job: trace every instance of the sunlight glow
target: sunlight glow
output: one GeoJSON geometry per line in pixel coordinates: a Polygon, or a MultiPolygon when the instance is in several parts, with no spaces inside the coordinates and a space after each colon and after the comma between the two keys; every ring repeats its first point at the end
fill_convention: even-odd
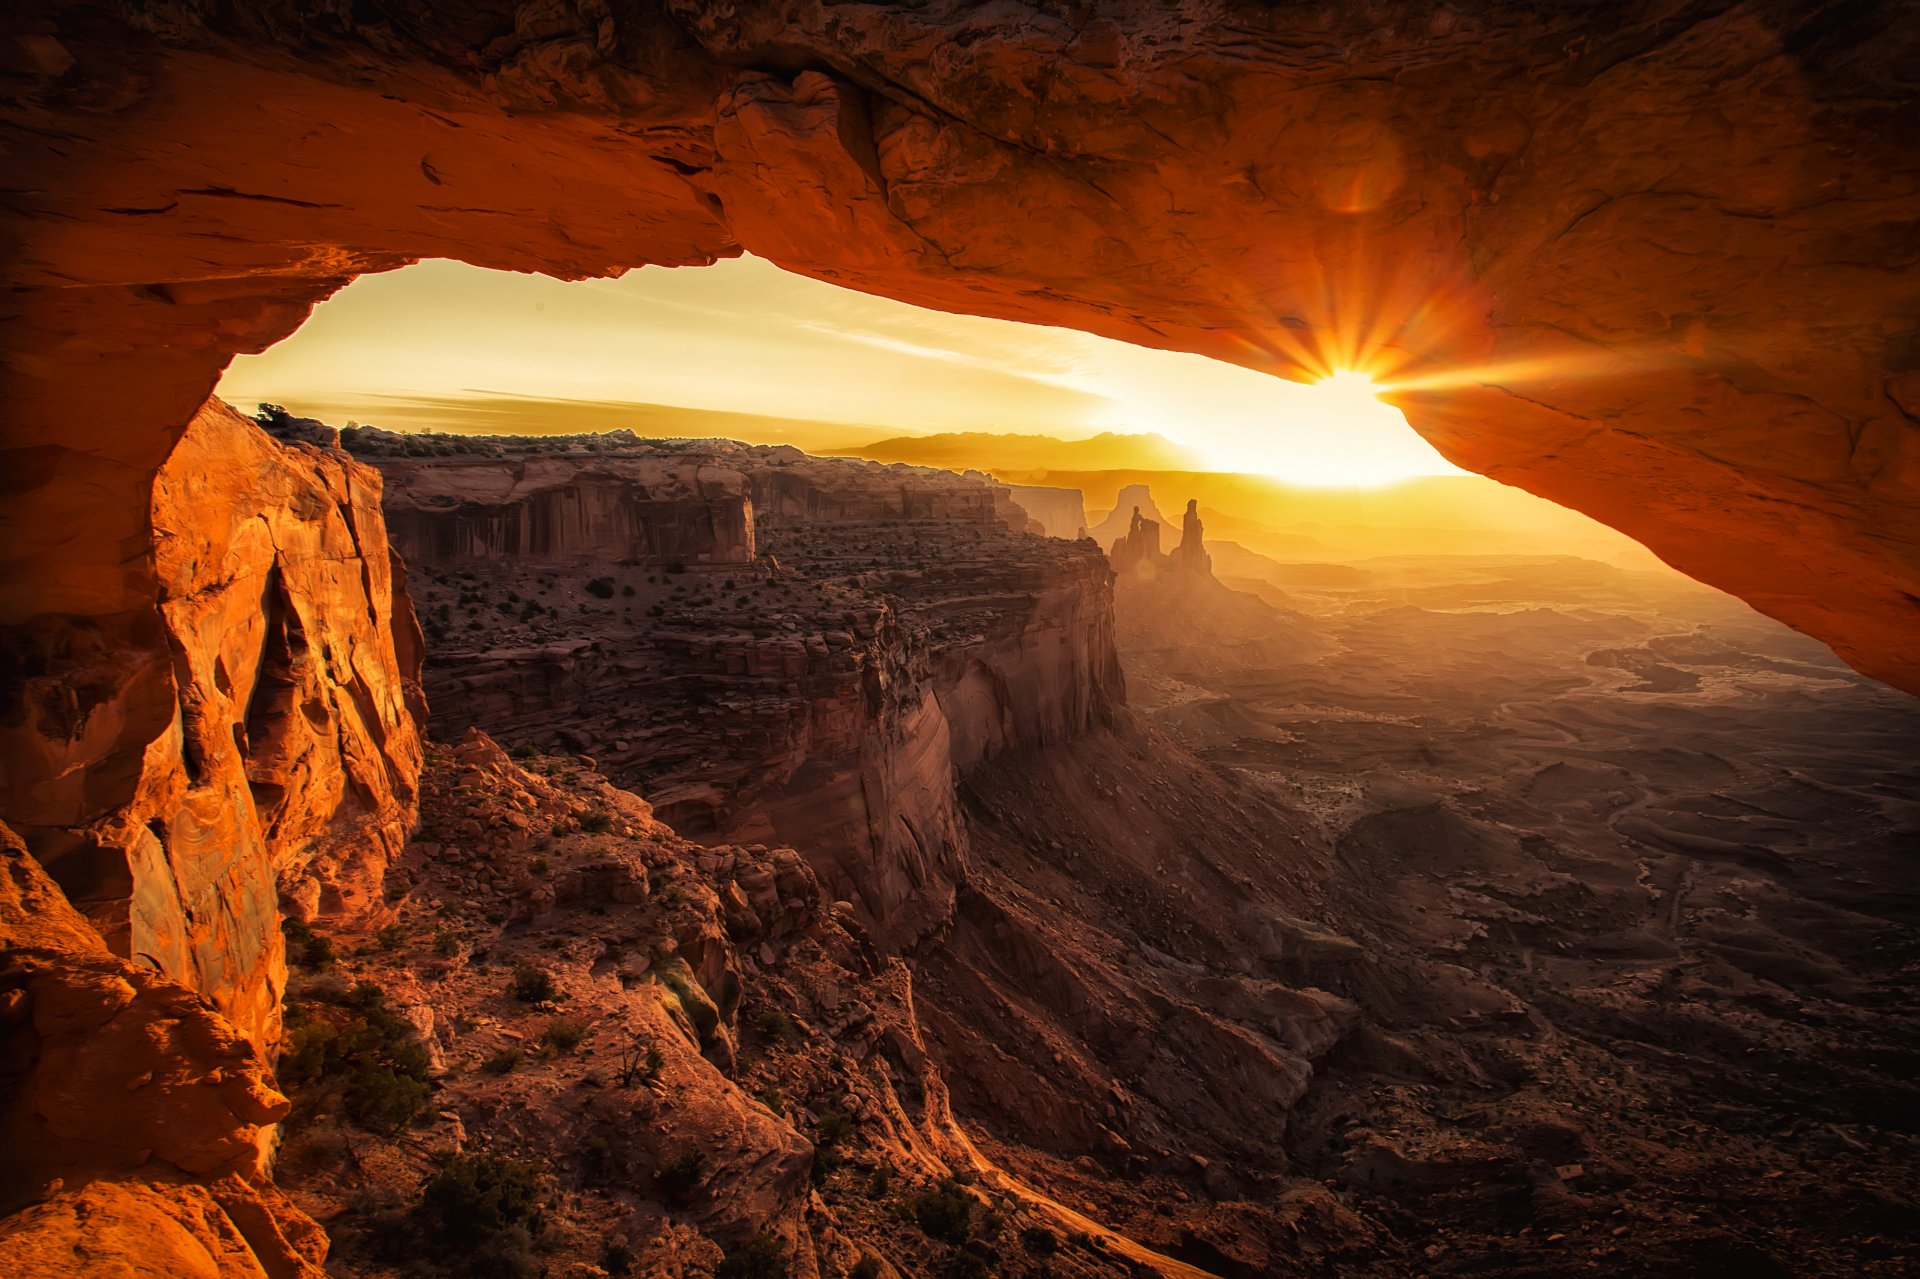
{"type": "Polygon", "coordinates": [[[546,433],[630,426],[644,434],[734,435],[821,451],[894,436],[954,431],[1012,432],[1076,440],[1099,433],[1159,433],[1192,458],[1191,467],[1269,475],[1305,485],[1374,488],[1421,476],[1460,474],[1392,408],[1374,398],[1373,382],[1392,361],[1355,330],[1307,368],[1324,382],[1301,384],[1302,367],[1259,371],[1189,354],[1141,348],[1075,331],[930,311],[786,273],[761,259],[741,258],[698,269],[645,268],[621,278],[570,283],[437,261],[360,279],[321,306],[296,335],[259,356],[236,358],[218,394],[246,410],[262,399],[342,424],[350,419],[398,429],[546,433]]]}

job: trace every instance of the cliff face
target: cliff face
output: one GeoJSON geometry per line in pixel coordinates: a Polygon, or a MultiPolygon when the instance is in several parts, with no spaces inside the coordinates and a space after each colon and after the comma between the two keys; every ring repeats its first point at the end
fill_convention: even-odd
{"type": "Polygon", "coordinates": [[[1075,540],[1087,535],[1088,523],[1082,492],[1077,489],[1032,485],[1007,485],[1013,499],[1029,516],[1040,524],[1047,535],[1068,540],[1075,540]]]}
{"type": "Polygon", "coordinates": [[[112,953],[10,830],[0,825],[0,980],[6,995],[0,1034],[7,1060],[7,1086],[0,1102],[0,1248],[11,1274],[40,1279],[86,1274],[253,1276],[318,1279],[327,1241],[319,1229],[265,1179],[273,1126],[290,1111],[256,1045],[193,991],[112,953]]]}
{"type": "Polygon", "coordinates": [[[480,457],[449,458],[429,467],[390,466],[394,485],[385,502],[389,535],[404,560],[436,563],[517,558],[528,562],[623,561],[663,565],[674,562],[735,564],[751,562],[754,552],[752,513],[743,476],[731,469],[622,459],[563,460],[535,455],[506,461],[480,457]]]}
{"type": "Polygon", "coordinates": [[[273,440],[248,420],[211,401],[193,421],[156,480],[151,515],[160,598],[157,631],[149,647],[95,656],[95,666],[61,669],[51,663],[29,678],[31,717],[8,730],[6,817],[115,953],[204,994],[259,1044],[274,1041],[285,971],[280,926],[282,905],[302,915],[350,915],[377,901],[384,861],[405,841],[421,751],[405,698],[413,675],[396,656],[395,632],[413,624],[395,611],[377,474],[336,451],[273,440]]]}
{"type": "MultiPolygon", "coordinates": [[[[436,729],[446,736],[478,725],[506,740],[583,751],[618,781],[643,789],[675,828],[700,838],[781,840],[805,851],[834,892],[856,903],[883,941],[905,944],[948,918],[966,850],[953,773],[1006,749],[1057,742],[1105,720],[1122,695],[1112,635],[1110,574],[1097,552],[1031,536],[1027,514],[986,478],[718,443],[606,443],[598,454],[581,445],[479,442],[521,452],[498,458],[432,459],[370,454],[388,477],[388,504],[432,641],[426,679],[436,729]],[[577,476],[619,472],[634,488],[662,492],[672,476],[699,476],[711,503],[723,480],[740,520],[700,527],[751,530],[744,548],[723,536],[690,542],[670,565],[627,554],[497,554],[482,566],[465,551],[466,505],[436,495],[484,493],[498,525],[521,528],[530,517],[514,505],[573,488],[577,476]]],[[[639,506],[602,507],[619,526],[576,525],[573,545],[617,551],[659,536],[629,522],[639,506]]],[[[700,522],[663,503],[662,517],[681,529],[700,522]]]]}

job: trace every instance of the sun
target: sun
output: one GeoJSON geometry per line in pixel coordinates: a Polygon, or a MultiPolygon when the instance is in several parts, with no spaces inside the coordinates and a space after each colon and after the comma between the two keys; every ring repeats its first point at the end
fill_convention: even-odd
{"type": "Polygon", "coordinates": [[[1329,406],[1338,405],[1344,408],[1362,409],[1379,404],[1378,395],[1382,389],[1364,372],[1349,370],[1332,373],[1311,386],[1329,406]]]}

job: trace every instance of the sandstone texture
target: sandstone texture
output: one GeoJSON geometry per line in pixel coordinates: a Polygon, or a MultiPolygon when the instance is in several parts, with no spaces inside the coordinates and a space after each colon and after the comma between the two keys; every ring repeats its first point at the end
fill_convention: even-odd
{"type": "Polygon", "coordinates": [[[691,838],[779,840],[800,849],[886,944],[907,944],[949,918],[966,846],[954,774],[1003,751],[1062,742],[1110,719],[1123,694],[1112,634],[1111,573],[1094,548],[1038,537],[1006,488],[983,477],[710,441],[649,443],[618,435],[556,440],[473,439],[457,457],[406,457],[406,440],[362,430],[349,443],[386,474],[387,509],[431,643],[425,678],[436,731],[446,737],[478,725],[508,741],[587,753],[613,780],[644,789],[664,819],[691,838]],[[487,494],[491,521],[529,528],[545,503],[575,511],[570,553],[516,552],[469,539],[467,493],[487,494]],[[708,522],[671,503],[585,505],[579,497],[617,474],[636,490],[664,493],[698,474],[729,516],[708,522]],[[633,552],[694,529],[673,560],[633,552]]]}
{"type": "Polygon", "coordinates": [[[88,624],[115,650],[153,638],[148,487],[230,355],[270,345],[349,278],[433,255],[572,278],[754,252],[794,271],[937,308],[1072,326],[1304,379],[1355,366],[1385,380],[1415,426],[1457,462],[1592,514],[1640,539],[1678,567],[1826,640],[1864,671],[1914,690],[1917,580],[1915,254],[1920,172],[1913,148],[1920,19],[1899,4],[1835,14],[1783,0],[1747,4],[1601,3],[1296,9],[1225,0],[1075,6],[823,5],[814,0],[470,11],[412,2],[349,15],[285,3],[224,10],[42,1],[8,12],[5,145],[18,198],[7,210],[5,624],[88,624]]]}
{"type": "Polygon", "coordinates": [[[43,618],[26,633],[38,647],[15,655],[28,713],[6,726],[4,812],[35,855],[120,956],[204,994],[260,1045],[274,1042],[284,973],[280,921],[283,906],[302,916],[353,914],[378,899],[384,862],[406,839],[420,750],[406,699],[413,672],[400,667],[395,641],[413,628],[410,613],[396,613],[377,473],[334,449],[275,439],[224,406],[212,402],[196,416],[153,484],[149,518],[158,609],[151,635],[123,648],[83,620],[43,618]]]}
{"type": "Polygon", "coordinates": [[[959,1264],[1010,1277],[1058,1273],[1021,1231],[1043,1233],[1074,1274],[1200,1276],[1201,1271],[1138,1245],[1028,1186],[981,1153],[955,1116],[918,1022],[910,968],[880,951],[793,849],[762,846],[702,846],[676,836],[645,803],[570,755],[510,756],[478,731],[429,751],[419,837],[394,867],[392,911],[380,928],[330,932],[339,960],[301,971],[293,986],[292,1063],[310,1063],[370,1009],[392,1010],[419,1051],[432,1101],[407,1130],[354,1119],[352,1068],[302,1069],[277,1175],[294,1199],[330,1229],[333,1274],[433,1275],[515,1259],[559,1273],[843,1275],[869,1257],[897,1275],[932,1274],[959,1264]],[[507,1227],[447,1236],[434,1184],[457,1159],[507,1159],[535,1179],[540,1213],[507,1227]],[[758,1248],[778,1259],[780,1270],[725,1271],[758,1248]]]}
{"type": "Polygon", "coordinates": [[[290,1112],[259,1050],[204,997],[115,955],[11,832],[0,826],[0,1050],[4,1052],[6,1090],[0,1101],[0,1144],[8,1153],[0,1174],[0,1246],[10,1273],[47,1279],[78,1274],[308,1277],[318,1279],[327,1241],[318,1228],[266,1180],[266,1163],[274,1124],[290,1112]]]}

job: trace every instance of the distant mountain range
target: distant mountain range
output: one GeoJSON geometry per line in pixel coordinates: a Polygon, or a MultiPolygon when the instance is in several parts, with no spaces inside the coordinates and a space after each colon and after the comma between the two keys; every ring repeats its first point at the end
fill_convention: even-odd
{"type": "Polygon", "coordinates": [[[972,469],[989,470],[1008,482],[1045,483],[1047,474],[1057,470],[1077,471],[1102,470],[1191,471],[1201,469],[1201,461],[1190,451],[1160,435],[1104,433],[1083,439],[1065,440],[1048,436],[978,432],[951,432],[919,436],[900,436],[868,442],[857,442],[824,451],[830,454],[959,470],[972,469]]]}

